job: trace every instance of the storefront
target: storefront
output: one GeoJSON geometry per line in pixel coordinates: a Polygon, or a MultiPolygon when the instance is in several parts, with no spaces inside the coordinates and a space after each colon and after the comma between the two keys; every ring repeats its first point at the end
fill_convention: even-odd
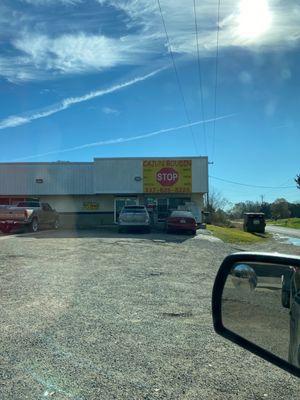
{"type": "Polygon", "coordinates": [[[208,180],[207,157],[179,157],[172,158],[95,158],[93,162],[81,163],[65,162],[43,163],[0,163],[0,205],[15,204],[19,201],[35,198],[47,202],[60,213],[62,223],[66,226],[96,226],[117,223],[119,212],[125,204],[142,204],[147,206],[155,222],[163,221],[170,212],[187,203],[193,202],[202,210],[204,196],[208,190],[208,180]]]}

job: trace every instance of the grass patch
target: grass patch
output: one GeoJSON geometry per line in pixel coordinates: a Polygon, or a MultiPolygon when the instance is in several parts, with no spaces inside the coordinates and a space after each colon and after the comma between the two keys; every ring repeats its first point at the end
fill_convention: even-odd
{"type": "Polygon", "coordinates": [[[286,219],[279,219],[275,221],[268,221],[267,223],[271,225],[273,225],[290,228],[299,229],[300,229],[300,218],[288,218],[286,219]]]}
{"type": "Polygon", "coordinates": [[[222,227],[211,225],[207,225],[207,229],[211,231],[217,237],[223,241],[227,243],[243,243],[247,244],[256,243],[269,238],[269,234],[254,234],[242,231],[241,229],[236,228],[232,228],[222,227]]]}

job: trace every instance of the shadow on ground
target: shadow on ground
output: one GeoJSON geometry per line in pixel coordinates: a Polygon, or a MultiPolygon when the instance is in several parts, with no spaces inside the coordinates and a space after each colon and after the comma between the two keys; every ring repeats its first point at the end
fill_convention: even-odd
{"type": "Polygon", "coordinates": [[[251,232],[252,235],[263,238],[268,238],[271,236],[267,233],[261,233],[255,232],[251,232]]]}
{"type": "Polygon", "coordinates": [[[161,230],[154,229],[149,233],[139,230],[129,230],[123,233],[118,233],[118,226],[110,226],[108,227],[103,227],[95,229],[71,229],[49,230],[41,230],[37,233],[15,232],[5,235],[0,235],[1,236],[14,236],[19,239],[23,239],[24,237],[28,237],[41,240],[42,239],[72,238],[84,238],[115,239],[147,240],[156,241],[160,241],[176,243],[181,243],[195,236],[188,233],[179,232],[169,233],[168,234],[161,230]]]}

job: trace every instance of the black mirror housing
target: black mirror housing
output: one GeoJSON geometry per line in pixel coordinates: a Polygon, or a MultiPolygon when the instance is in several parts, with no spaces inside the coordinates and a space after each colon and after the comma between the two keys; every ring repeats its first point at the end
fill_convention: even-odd
{"type": "MultiPolygon", "coordinates": [[[[276,265],[287,269],[293,267],[300,270],[300,257],[273,253],[240,252],[230,255],[225,258],[220,267],[214,283],[212,295],[212,309],[213,325],[216,333],[229,340],[241,347],[268,361],[286,371],[300,378],[300,366],[295,366],[271,352],[258,345],[253,341],[249,340],[223,325],[222,305],[224,288],[228,277],[232,275],[232,270],[235,265],[243,266],[248,263],[251,265],[262,264],[268,267],[276,265]]],[[[289,307],[289,303],[286,298],[287,286],[286,282],[282,284],[283,301],[281,301],[283,310],[287,313],[290,313],[289,307]]],[[[252,290],[256,284],[255,280],[252,280],[253,285],[252,290]]],[[[283,272],[276,270],[278,276],[283,272]]]]}

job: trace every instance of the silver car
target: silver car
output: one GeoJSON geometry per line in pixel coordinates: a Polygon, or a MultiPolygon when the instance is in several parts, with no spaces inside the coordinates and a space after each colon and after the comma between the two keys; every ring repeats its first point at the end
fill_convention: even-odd
{"type": "Polygon", "coordinates": [[[141,229],[145,230],[150,233],[151,228],[150,217],[148,212],[145,206],[132,205],[128,205],[123,207],[119,215],[119,222],[118,220],[119,228],[119,233],[126,229],[130,228],[141,229]]]}

